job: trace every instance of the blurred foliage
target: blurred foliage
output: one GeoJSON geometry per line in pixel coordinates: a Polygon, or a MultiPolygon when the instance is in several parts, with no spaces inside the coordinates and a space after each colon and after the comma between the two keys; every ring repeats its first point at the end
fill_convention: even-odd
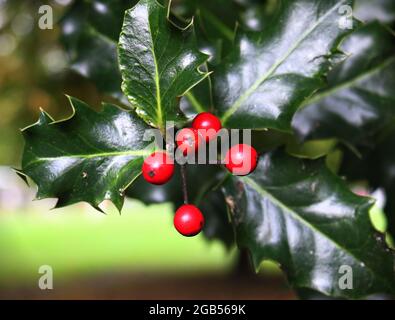
{"type": "Polygon", "coordinates": [[[67,0],[40,1],[36,0],[22,1],[0,0],[0,106],[1,110],[0,125],[0,164],[14,165],[20,161],[23,140],[18,130],[37,120],[40,107],[57,117],[63,117],[72,113],[64,93],[77,96],[95,106],[99,106],[101,98],[93,85],[81,77],[66,69],[67,63],[66,57],[59,42],[59,28],[57,22],[62,16],[64,11],[71,1],[67,0]],[[54,23],[54,29],[41,30],[38,25],[40,5],[50,4],[53,9],[54,23]]]}

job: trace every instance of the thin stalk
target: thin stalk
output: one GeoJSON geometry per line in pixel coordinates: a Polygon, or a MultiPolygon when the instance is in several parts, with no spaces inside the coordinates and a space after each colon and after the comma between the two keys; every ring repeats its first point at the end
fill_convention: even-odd
{"type": "Polygon", "coordinates": [[[181,179],[182,189],[184,201],[184,204],[188,204],[189,203],[188,198],[187,184],[187,180],[186,165],[184,164],[182,165],[180,165],[181,179]]]}

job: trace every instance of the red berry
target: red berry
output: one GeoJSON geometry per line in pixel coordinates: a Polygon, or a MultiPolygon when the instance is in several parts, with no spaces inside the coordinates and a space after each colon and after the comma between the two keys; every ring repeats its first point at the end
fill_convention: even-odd
{"type": "Polygon", "coordinates": [[[205,138],[206,142],[207,142],[215,138],[218,132],[222,127],[221,123],[218,117],[217,118],[214,114],[207,112],[202,112],[195,117],[192,123],[192,127],[195,129],[205,138]]]}
{"type": "Polygon", "coordinates": [[[185,155],[186,155],[197,150],[199,145],[201,142],[201,137],[197,130],[189,128],[184,128],[177,132],[176,139],[177,144],[180,149],[183,153],[185,155]]]}
{"type": "Polygon", "coordinates": [[[185,236],[194,236],[198,234],[202,230],[204,223],[204,217],[200,210],[196,206],[187,204],[188,205],[183,205],[179,207],[175,214],[174,219],[174,225],[179,233],[185,236]]]}
{"type": "Polygon", "coordinates": [[[143,176],[146,181],[153,184],[160,185],[168,182],[173,175],[174,171],[174,160],[169,154],[164,151],[156,151],[149,156],[145,159],[142,168],[143,176]]]}
{"type": "Polygon", "coordinates": [[[252,172],[256,167],[258,159],[258,155],[255,149],[249,145],[245,144],[237,144],[229,149],[225,157],[225,165],[228,170],[233,174],[241,176],[246,175],[252,172]]]}

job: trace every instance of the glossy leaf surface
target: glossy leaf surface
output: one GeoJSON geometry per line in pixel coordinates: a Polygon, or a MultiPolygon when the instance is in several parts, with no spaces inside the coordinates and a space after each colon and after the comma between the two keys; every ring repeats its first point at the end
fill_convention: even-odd
{"type": "Polygon", "coordinates": [[[251,175],[241,178],[229,177],[224,187],[227,203],[229,207],[239,247],[249,249],[257,268],[262,260],[278,261],[294,287],[314,289],[328,295],[339,297],[358,298],[377,292],[394,292],[395,288],[393,275],[394,265],[394,253],[383,244],[381,235],[375,233],[370,221],[368,211],[373,203],[371,199],[358,196],[349,191],[343,182],[329,171],[321,161],[296,160],[279,151],[262,156],[256,169],[251,175]],[[343,265],[349,266],[353,273],[353,289],[343,290],[339,285],[339,281],[344,272],[339,271],[343,265]]]}
{"type": "Polygon", "coordinates": [[[118,65],[117,52],[117,44],[125,10],[131,7],[137,2],[133,0],[112,0],[110,1],[94,0],[92,1],[75,1],[60,21],[61,33],[61,40],[64,45],[69,58],[70,68],[76,72],[92,81],[100,92],[110,95],[124,102],[126,102],[121,90],[121,77],[118,65]]]}
{"type": "Polygon", "coordinates": [[[144,131],[148,126],[134,114],[123,110],[113,105],[104,104],[102,112],[98,113],[91,109],[84,103],[74,98],[70,98],[74,113],[71,118],[61,121],[54,122],[45,112],[41,113],[39,121],[23,130],[23,135],[26,141],[22,164],[22,172],[31,178],[38,186],[37,198],[59,198],[56,207],[60,207],[83,201],[87,202],[97,209],[102,200],[110,200],[121,210],[124,198],[124,191],[140,174],[144,156],[150,154],[147,148],[148,142],[143,141],[144,131]]]}
{"type": "Polygon", "coordinates": [[[316,138],[314,139],[334,137],[354,143],[367,136],[371,136],[387,125],[395,116],[395,45],[394,36],[384,27],[378,23],[372,23],[361,28],[346,39],[340,48],[350,56],[346,60],[335,68],[328,76],[328,86],[307,101],[296,114],[293,120],[292,125],[298,136],[303,139],[316,138]]]}
{"type": "Polygon", "coordinates": [[[340,172],[342,176],[346,177],[349,182],[362,181],[368,184],[369,190],[373,191],[379,188],[385,191],[385,205],[384,210],[386,214],[388,222],[388,231],[395,240],[395,130],[393,127],[386,135],[377,141],[375,145],[367,147],[359,148],[360,153],[358,156],[346,148],[344,153],[344,157],[340,172]]]}
{"type": "Polygon", "coordinates": [[[214,72],[214,90],[216,107],[220,110],[222,121],[225,127],[240,128],[272,128],[285,131],[290,131],[290,124],[293,115],[302,102],[324,84],[323,77],[330,67],[335,63],[338,43],[349,30],[339,27],[339,8],[343,5],[349,5],[352,1],[320,1],[305,0],[301,1],[282,1],[279,9],[264,32],[239,32],[236,41],[233,51],[214,72]]]}
{"type": "Polygon", "coordinates": [[[134,7],[126,12],[123,26],[119,42],[119,60],[123,80],[122,89],[132,106],[136,108],[136,112],[151,125],[163,129],[166,121],[183,121],[184,117],[179,109],[178,98],[209,75],[197,69],[209,58],[204,54],[198,51],[192,25],[183,30],[180,29],[168,20],[168,10],[154,0],[142,0],[134,7]]]}

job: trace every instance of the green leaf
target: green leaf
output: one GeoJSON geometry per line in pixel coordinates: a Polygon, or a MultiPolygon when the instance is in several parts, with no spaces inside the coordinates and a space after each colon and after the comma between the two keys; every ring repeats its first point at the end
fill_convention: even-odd
{"type": "Polygon", "coordinates": [[[333,151],[337,143],[336,139],[315,140],[311,140],[303,143],[300,143],[293,137],[287,141],[286,148],[286,152],[291,155],[297,157],[311,159],[317,159],[327,155],[333,151]]]}
{"type": "Polygon", "coordinates": [[[199,206],[205,216],[205,225],[203,231],[205,235],[208,239],[220,239],[229,249],[234,243],[234,234],[230,219],[228,215],[224,197],[223,193],[219,190],[210,190],[201,200],[199,206]]]}
{"type": "Polygon", "coordinates": [[[270,128],[287,131],[291,131],[290,124],[293,115],[302,102],[324,84],[323,78],[329,67],[334,64],[334,57],[340,57],[337,53],[337,45],[348,31],[339,27],[339,8],[343,5],[348,5],[353,2],[347,0],[339,1],[314,1],[310,0],[296,1],[285,0],[281,2],[279,9],[264,32],[239,32],[233,51],[214,72],[214,90],[216,107],[219,109],[224,126],[234,128],[253,128],[257,129],[270,128]]]}
{"type": "MultiPolygon", "coordinates": [[[[209,55],[208,63],[205,64],[204,68],[206,72],[212,71],[214,65],[216,65],[220,63],[225,50],[229,50],[231,46],[231,42],[229,39],[220,37],[222,32],[216,32],[216,29],[212,30],[210,27],[205,25],[205,21],[202,17],[203,15],[201,10],[198,10],[195,16],[195,22],[196,36],[199,47],[199,50],[209,55]]],[[[186,94],[180,101],[180,107],[183,113],[190,119],[197,115],[199,113],[206,111],[214,112],[212,85],[211,77],[209,76],[202,81],[189,91],[186,94]]]]}
{"type": "Polygon", "coordinates": [[[179,97],[183,95],[194,86],[207,77],[209,73],[202,72],[198,69],[209,57],[198,51],[192,24],[181,30],[168,20],[168,10],[160,5],[156,0],[141,0],[136,6],[126,12],[123,26],[119,42],[119,57],[121,72],[123,80],[122,87],[123,91],[132,105],[140,116],[149,124],[164,130],[166,121],[184,121],[185,119],[179,109],[179,97]]]}
{"type": "Polygon", "coordinates": [[[237,242],[240,248],[250,249],[256,267],[264,260],[273,260],[278,262],[286,273],[291,284],[297,288],[309,288],[331,296],[350,298],[359,298],[372,293],[394,292],[394,253],[382,242],[382,235],[375,233],[369,218],[369,210],[373,203],[372,199],[358,196],[348,190],[343,181],[334,175],[327,169],[322,161],[309,161],[292,158],[280,151],[261,156],[256,170],[248,176],[239,178],[230,176],[223,187],[235,229],[237,242]],[[353,289],[342,290],[339,286],[339,278],[344,275],[338,271],[342,265],[351,266],[353,275],[353,289]]]}
{"type": "Polygon", "coordinates": [[[233,41],[235,28],[237,23],[239,11],[239,7],[234,1],[224,0],[218,0],[214,1],[210,0],[186,0],[179,2],[174,3],[174,11],[185,17],[189,17],[193,16],[198,20],[197,28],[202,36],[212,43],[216,43],[219,40],[225,43],[225,47],[228,48],[233,41]]]}
{"type": "MultiPolygon", "coordinates": [[[[262,31],[263,25],[269,20],[270,6],[261,2],[245,3],[240,4],[235,1],[224,0],[210,1],[187,0],[175,6],[175,12],[180,11],[190,16],[194,15],[197,41],[199,45],[199,49],[210,56],[208,66],[208,71],[213,71],[214,67],[221,63],[222,59],[228,55],[233,46],[236,27],[239,23],[247,29],[258,31],[262,31]]],[[[208,77],[187,93],[181,101],[181,110],[186,114],[188,118],[192,118],[199,113],[205,111],[216,112],[213,100],[212,85],[210,77],[208,77]]]]}
{"type": "Polygon", "coordinates": [[[130,187],[126,189],[126,196],[130,198],[136,199],[148,205],[153,204],[161,204],[167,202],[172,202],[176,208],[183,203],[183,199],[180,181],[181,177],[180,178],[179,166],[176,166],[174,174],[171,180],[165,184],[161,185],[153,185],[149,183],[140,175],[130,187]]]}
{"type": "Polygon", "coordinates": [[[344,155],[344,159],[341,167],[340,174],[346,177],[348,181],[367,181],[372,190],[379,188],[385,189],[386,199],[384,210],[386,214],[388,222],[388,231],[395,239],[395,151],[395,127],[392,127],[381,139],[377,140],[373,146],[360,148],[361,155],[358,157],[350,151],[345,148],[344,155]]]}
{"type": "MultiPolygon", "coordinates": [[[[213,67],[221,62],[223,52],[225,47],[224,42],[226,40],[227,46],[231,46],[230,41],[219,37],[221,36],[204,24],[205,22],[202,18],[202,13],[199,9],[195,16],[195,20],[196,36],[199,47],[199,50],[209,55],[209,59],[204,68],[206,72],[211,72],[213,67]]],[[[212,86],[211,76],[210,75],[190,90],[186,94],[180,101],[180,107],[183,113],[190,119],[197,115],[199,113],[206,111],[214,112],[214,108],[212,86]]]]}
{"type": "Polygon", "coordinates": [[[60,25],[61,34],[60,38],[65,48],[69,58],[70,68],[79,74],[87,78],[93,82],[101,93],[109,94],[123,102],[127,102],[121,90],[121,77],[118,65],[117,52],[117,44],[125,10],[131,7],[136,1],[113,0],[107,1],[91,0],[93,1],[75,1],[74,3],[66,13],[61,20],[60,25]]]}
{"type": "Polygon", "coordinates": [[[395,77],[395,55],[394,36],[384,27],[378,23],[372,23],[361,28],[346,39],[342,45],[341,49],[348,54],[349,58],[335,68],[328,76],[328,86],[303,104],[294,117],[292,125],[298,136],[303,139],[318,139],[336,137],[354,144],[365,137],[371,136],[386,126],[395,116],[395,77]]]}
{"type": "MultiPolygon", "coordinates": [[[[234,35],[240,12],[243,12],[243,8],[234,1],[224,0],[185,0],[178,2],[173,2],[172,11],[177,15],[185,18],[194,17],[194,23],[197,42],[200,50],[210,56],[207,66],[207,71],[212,71],[213,65],[218,65],[231,49],[233,45],[234,35]]],[[[185,95],[181,100],[181,110],[185,113],[188,118],[192,118],[197,114],[204,111],[215,112],[215,107],[213,103],[212,90],[212,85],[210,77],[208,77],[185,95]]]]}
{"type": "Polygon", "coordinates": [[[24,129],[25,146],[22,163],[22,172],[31,178],[38,186],[37,198],[59,198],[56,207],[61,207],[82,201],[86,201],[99,210],[99,204],[104,200],[111,200],[120,211],[124,200],[124,191],[140,174],[144,156],[149,154],[148,142],[143,141],[143,135],[147,126],[135,114],[121,109],[111,104],[104,104],[102,112],[98,113],[91,109],[84,103],[74,98],[70,98],[70,102],[73,108],[73,115],[68,119],[60,121],[55,121],[43,111],[37,123],[24,129]]]}

